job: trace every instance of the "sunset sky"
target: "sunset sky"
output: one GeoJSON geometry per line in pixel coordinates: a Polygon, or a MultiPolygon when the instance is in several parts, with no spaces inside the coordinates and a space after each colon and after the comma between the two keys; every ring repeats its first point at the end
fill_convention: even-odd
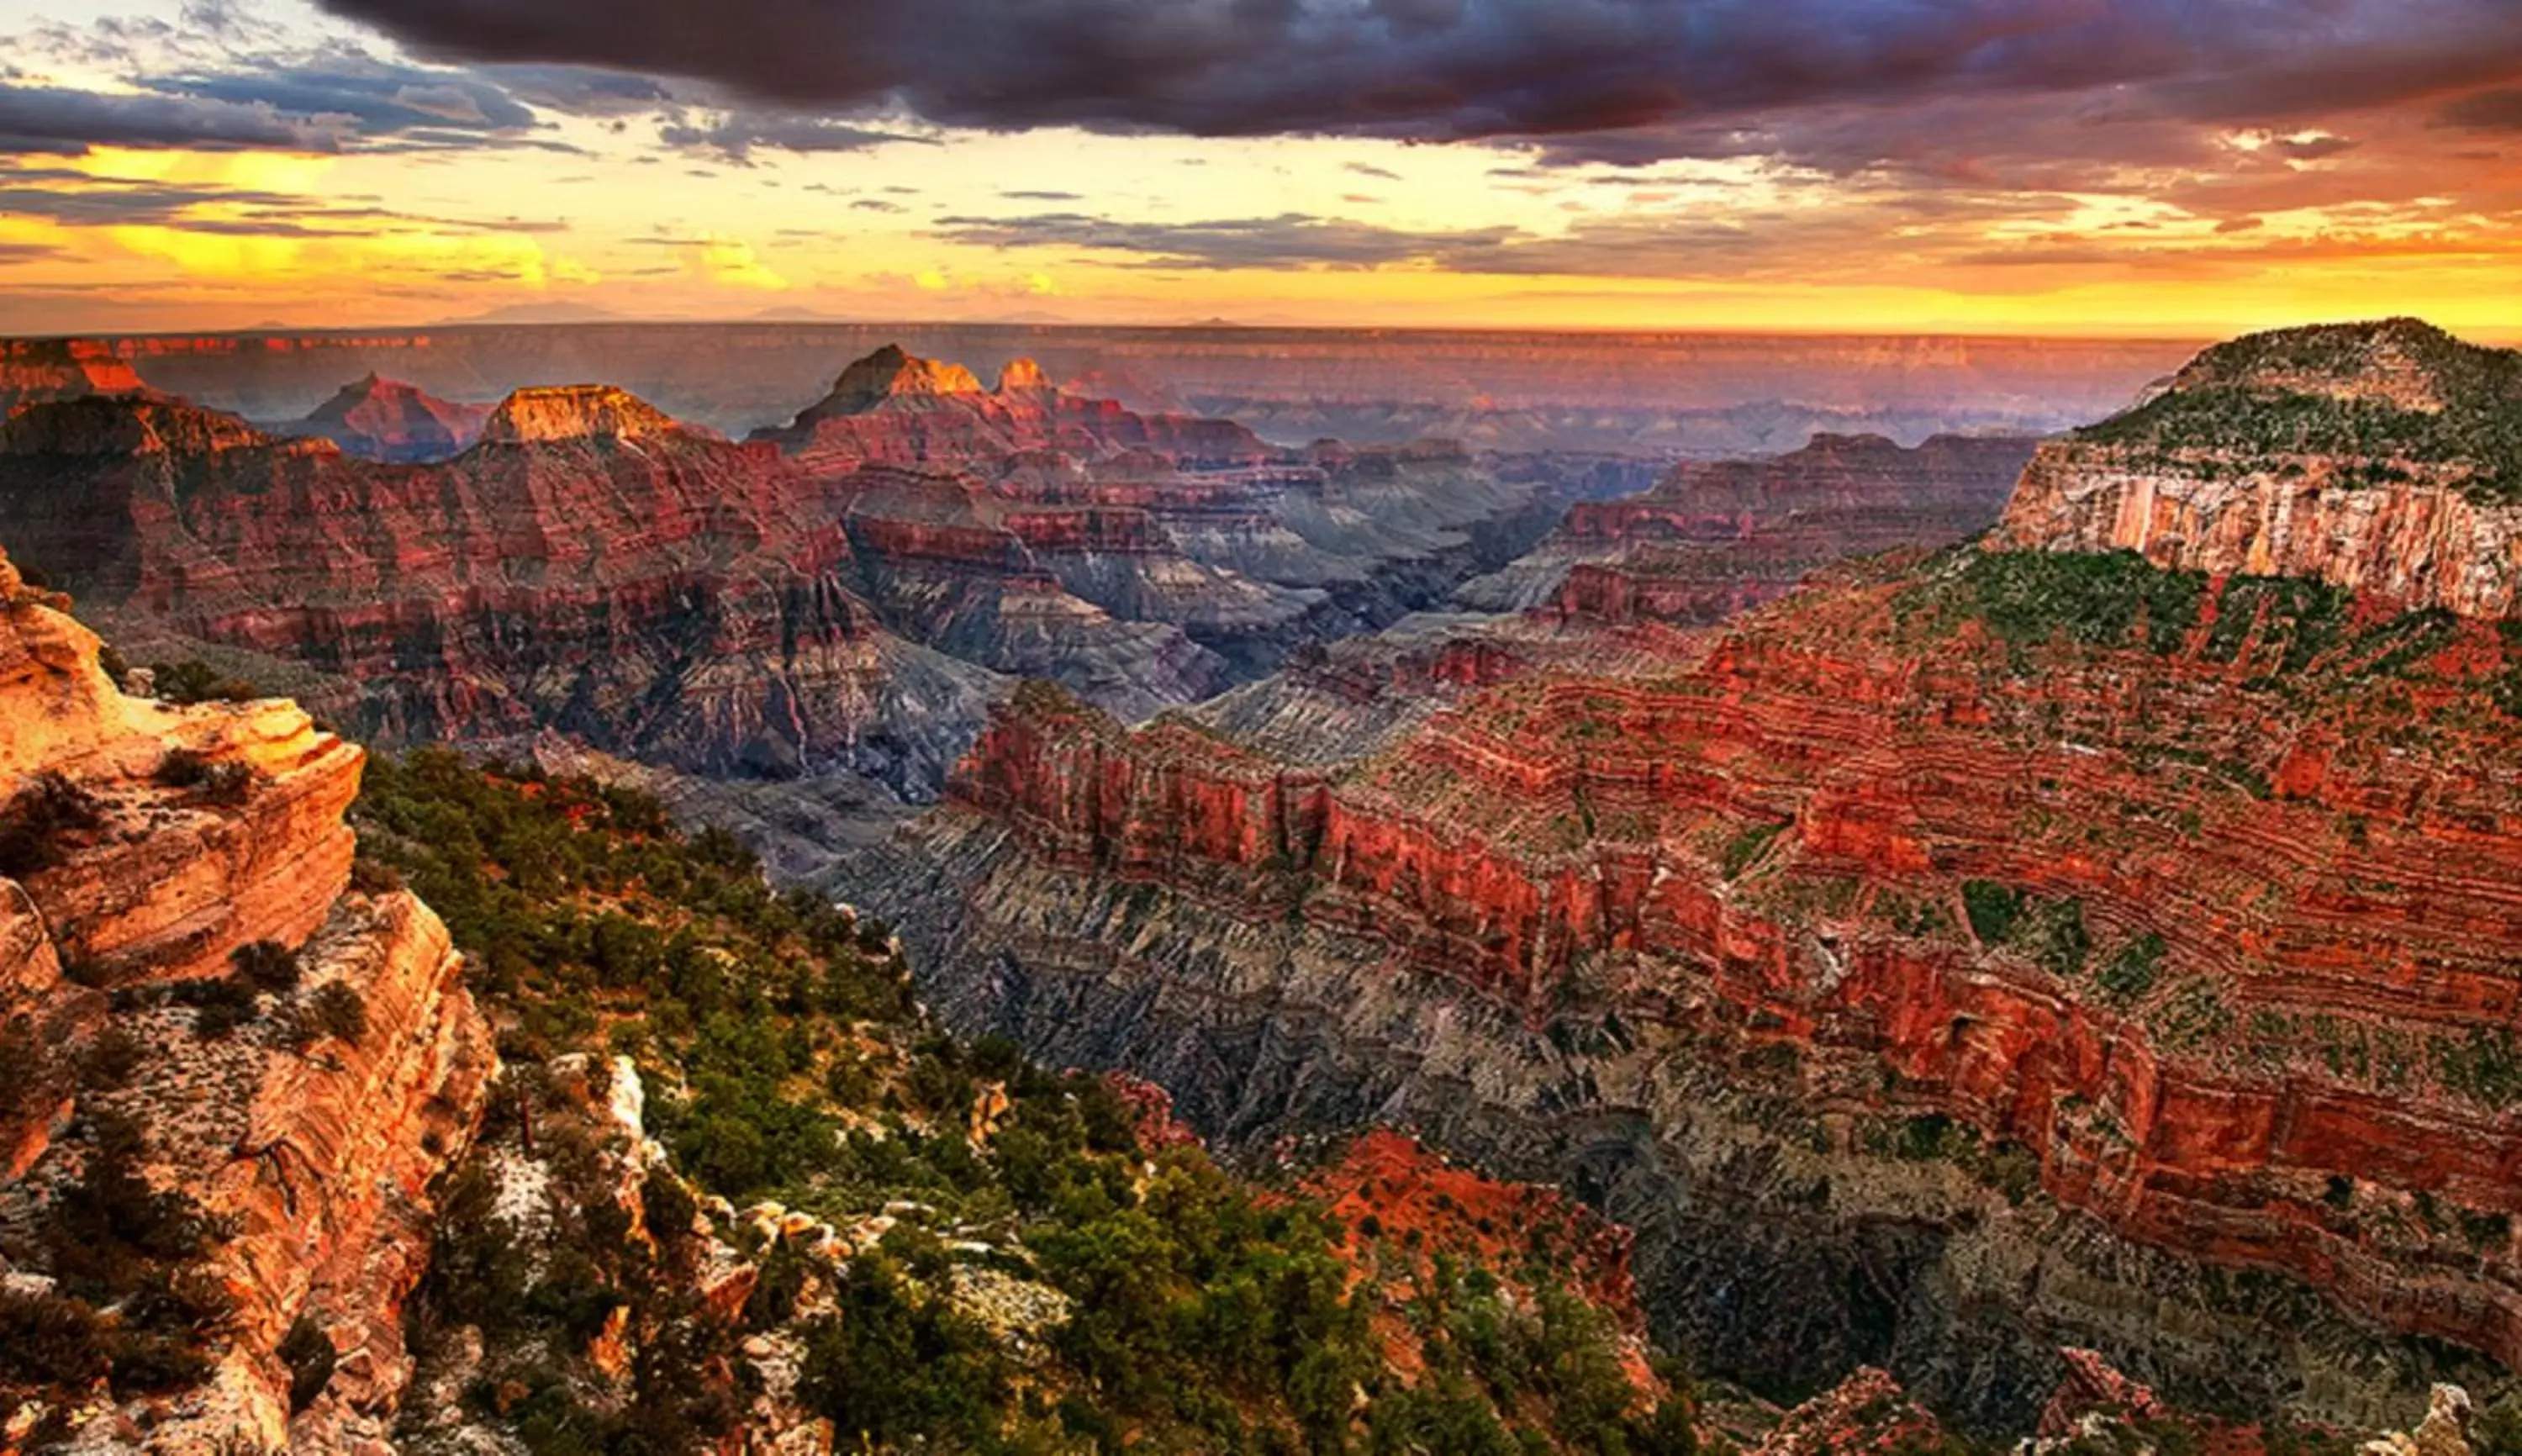
{"type": "Polygon", "coordinates": [[[864,318],[2209,334],[2312,318],[2413,312],[2488,337],[2522,334],[2522,2],[2498,0],[0,0],[0,332],[419,323],[483,315],[864,318]]]}

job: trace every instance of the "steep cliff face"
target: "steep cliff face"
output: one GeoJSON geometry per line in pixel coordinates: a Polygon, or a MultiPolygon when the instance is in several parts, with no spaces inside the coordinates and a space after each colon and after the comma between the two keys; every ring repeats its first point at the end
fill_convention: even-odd
{"type": "Polygon", "coordinates": [[[0,788],[8,878],[0,883],[0,1024],[14,1054],[0,1119],[0,1225],[13,1348],[0,1373],[17,1406],[11,1439],[75,1437],[81,1449],[195,1452],[232,1443],[321,1452],[376,1449],[407,1381],[397,1308],[425,1263],[432,1182],[469,1140],[494,1057],[442,923],[407,892],[350,887],[350,836],[341,818],[357,785],[361,755],[283,701],[177,708],[122,695],[97,666],[97,640],[0,564],[0,788]],[[315,1339],[327,1352],[326,1379],[304,1387],[315,1339]]]}
{"type": "Polygon", "coordinates": [[[412,463],[446,458],[476,442],[490,411],[485,406],[441,399],[404,383],[384,379],[373,372],[346,387],[296,424],[295,432],[327,438],[350,453],[365,458],[396,463],[412,463]]]}
{"type": "Polygon", "coordinates": [[[1621,636],[1643,660],[1609,672],[1534,673],[1508,663],[1409,730],[1291,764],[1175,719],[1127,733],[1048,692],[1027,691],[989,728],[881,895],[930,967],[932,999],[961,1025],[1016,1033],[1046,1057],[1131,1067],[1170,1086],[1196,1126],[1239,1141],[1366,1118],[1398,1122],[1489,1166],[1568,1181],[1639,1230],[1639,1280],[1660,1330],[1716,1370],[1810,1389],[1869,1361],[1970,1424],[2021,1425],[2059,1377],[2057,1343],[2088,1344],[2167,1390],[2379,1421],[2441,1368],[2419,1335],[2522,1363],[2522,1296],[2510,1217],[2522,1208],[2522,1085],[2510,1072],[2515,936],[2522,935],[2522,639],[2507,622],[2412,610],[2311,577],[2208,577],[2119,553],[1968,548],[1843,570],[1717,634],[1621,636]]]}
{"type": "Polygon", "coordinates": [[[2256,335],[2205,352],[2146,404],[2041,449],[2006,515],[1999,540],[2028,549],[2134,549],[2158,564],[2191,570],[2314,577],[2399,605],[2509,616],[2522,598],[2522,353],[2472,347],[2413,319],[2256,335]]]}
{"type": "MultiPolygon", "coordinates": [[[[174,635],[290,660],[345,686],[325,703],[358,732],[397,740],[507,738],[556,728],[600,749],[697,774],[787,777],[860,772],[914,802],[932,798],[1006,674],[1055,679],[1122,717],[1140,719],[1267,672],[1302,644],[1388,624],[1534,539],[1571,484],[1524,461],[1509,472],[1452,449],[1317,450],[1224,465],[1158,447],[1206,431],[1063,396],[1021,368],[985,393],[967,372],[887,351],[853,365],[833,398],[834,428],[909,430],[935,445],[896,452],[920,464],[878,463],[885,450],[785,453],[772,442],[734,445],[607,386],[521,389],[490,413],[461,454],[414,465],[362,459],[325,439],[285,439],[167,397],[98,398],[32,405],[0,426],[0,526],[31,568],[174,635]]],[[[333,411],[372,450],[429,452],[428,402],[370,382],[346,393],[333,411]]]]}
{"type": "Polygon", "coordinates": [[[1455,593],[1461,604],[1491,612],[1548,607],[1609,621],[1713,622],[1785,593],[1808,572],[1846,556],[1950,544],[1994,523],[2033,448],[2030,439],[1937,436],[1910,449],[1881,436],[1816,435],[1801,448],[1770,458],[1683,463],[1650,491],[1629,497],[1573,503],[1557,529],[1534,550],[1499,572],[1469,582],[1455,593]]]}
{"type": "Polygon", "coordinates": [[[58,582],[137,610],[184,635],[294,659],[358,683],[355,727],[398,739],[499,735],[558,727],[600,746],[704,772],[779,775],[858,769],[914,794],[925,792],[969,734],[994,684],[990,675],[888,634],[853,587],[851,549],[833,502],[770,451],[684,430],[618,390],[523,391],[499,407],[471,450],[434,466],[393,466],[352,459],[325,441],[277,441],[226,416],[171,402],[98,400],[28,407],[0,429],[0,528],[58,582]]]}

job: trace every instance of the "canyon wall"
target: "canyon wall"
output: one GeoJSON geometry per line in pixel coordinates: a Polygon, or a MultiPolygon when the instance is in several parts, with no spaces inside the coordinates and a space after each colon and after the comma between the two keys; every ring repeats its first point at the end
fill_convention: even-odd
{"type": "MultiPolygon", "coordinates": [[[[1496,1169],[1565,1182],[1639,1231],[1638,1278],[1659,1332],[1710,1369],[1796,1395],[1874,1362],[1973,1428],[2021,1429],[2060,1376],[2058,1344],[2085,1345],[2177,1396],[2375,1424],[2447,1370],[2495,1391],[2522,1358],[2522,1085],[2511,1029],[2522,930],[2522,642],[2509,624],[2285,559],[2282,576],[2187,570],[2029,527],[2055,482],[2035,463],[1995,540],[1839,568],[1721,630],[1677,633],[1598,613],[1305,665],[1310,679],[1129,732],[1047,689],[1019,692],[957,770],[945,810],[911,828],[874,896],[919,951],[933,1000],[958,1026],[1015,1034],[1045,1057],[1125,1066],[1168,1085],[1195,1126],[1248,1148],[1304,1128],[1389,1121],[1496,1169]],[[1433,698],[1382,732],[1340,702],[1433,698]],[[1292,752],[1305,721],[1349,740],[1351,752],[1292,752]]],[[[2284,398],[2359,396],[2362,338],[2282,377],[2284,398]]],[[[2415,378],[2457,410],[2465,375],[2428,364],[2415,378]]]]}
{"type": "Polygon", "coordinates": [[[2204,572],[2313,577],[2402,607],[2438,607],[2466,615],[2510,616],[2522,599],[2522,368],[2511,352],[2475,348],[2411,318],[2370,325],[2314,327],[2254,337],[2204,352],[2142,407],[2042,448],[2008,510],[1999,539],[2010,545],[2066,550],[2134,549],[2159,565],[2204,572]]]}
{"type": "Polygon", "coordinates": [[[1816,435],[1800,448],[1763,459],[1682,463],[1652,489],[1634,495],[1573,502],[1557,528],[1533,550],[1500,571],[1467,583],[1455,592],[1456,603],[1476,610],[1517,611],[1545,606],[1608,621],[1655,620],[1686,625],[1711,623],[1786,593],[1808,572],[1845,556],[1946,545],[1985,529],[2002,511],[2034,446],[2029,439],[1936,437],[1911,449],[1880,436],[1816,435]]]}

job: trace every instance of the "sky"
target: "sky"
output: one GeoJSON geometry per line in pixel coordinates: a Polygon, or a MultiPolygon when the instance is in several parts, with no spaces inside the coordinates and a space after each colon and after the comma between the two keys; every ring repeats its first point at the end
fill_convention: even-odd
{"type": "Polygon", "coordinates": [[[804,318],[2156,335],[2188,338],[2315,319],[2416,313],[2482,337],[2522,337],[2522,0],[0,0],[0,333],[406,325],[484,317],[804,318]]]}

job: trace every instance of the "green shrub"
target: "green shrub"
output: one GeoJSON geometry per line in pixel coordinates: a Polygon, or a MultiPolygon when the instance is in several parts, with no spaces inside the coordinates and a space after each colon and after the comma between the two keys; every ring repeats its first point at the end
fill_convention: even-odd
{"type": "Polygon", "coordinates": [[[235,973],[257,991],[285,994],[297,990],[303,971],[298,953],[277,942],[264,940],[238,947],[230,957],[235,973]]]}
{"type": "Polygon", "coordinates": [[[198,659],[189,659],[174,663],[159,663],[152,666],[155,693],[161,700],[177,705],[189,705],[210,702],[242,702],[256,699],[262,695],[251,681],[224,674],[198,659]]]}
{"type": "Polygon", "coordinates": [[[164,754],[154,775],[157,782],[165,787],[191,792],[195,797],[211,804],[234,806],[249,797],[257,778],[254,769],[246,763],[212,760],[194,750],[179,747],[164,754]]]}
{"type": "Polygon", "coordinates": [[[366,1035],[368,1022],[363,999],[354,988],[340,980],[332,980],[318,987],[309,1000],[308,1009],[312,1024],[325,1035],[355,1045],[366,1035]]]}
{"type": "Polygon", "coordinates": [[[1962,888],[1966,915],[1974,933],[1985,946],[1995,947],[2009,942],[2023,908],[2022,896],[2014,889],[1995,881],[1973,879],[1965,882],[1962,888]]]}

